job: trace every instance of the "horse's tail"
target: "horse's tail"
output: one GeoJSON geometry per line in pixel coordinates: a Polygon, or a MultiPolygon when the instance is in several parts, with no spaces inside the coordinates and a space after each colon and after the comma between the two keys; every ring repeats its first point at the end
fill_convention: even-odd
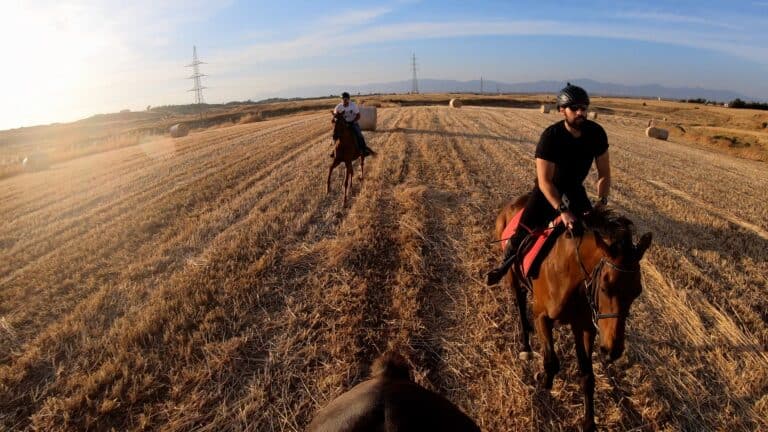
{"type": "Polygon", "coordinates": [[[375,157],[377,156],[377,152],[376,152],[372,149],[369,147],[367,148],[369,153],[367,156],[368,157],[375,157]]]}
{"type": "Polygon", "coordinates": [[[373,364],[371,370],[371,376],[378,376],[395,379],[410,380],[410,368],[404,357],[395,351],[388,351],[376,359],[373,364]]]}

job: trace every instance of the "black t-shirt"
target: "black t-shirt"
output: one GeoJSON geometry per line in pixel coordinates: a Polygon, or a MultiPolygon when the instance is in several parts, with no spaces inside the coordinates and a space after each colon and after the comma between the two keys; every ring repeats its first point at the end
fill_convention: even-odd
{"type": "Polygon", "coordinates": [[[536,148],[535,157],[555,163],[555,170],[553,181],[556,188],[562,193],[574,188],[581,187],[595,158],[604,154],[608,147],[607,136],[603,128],[598,124],[589,120],[585,120],[581,128],[582,132],[580,138],[576,138],[566,129],[564,120],[551,125],[543,132],[536,148]]]}

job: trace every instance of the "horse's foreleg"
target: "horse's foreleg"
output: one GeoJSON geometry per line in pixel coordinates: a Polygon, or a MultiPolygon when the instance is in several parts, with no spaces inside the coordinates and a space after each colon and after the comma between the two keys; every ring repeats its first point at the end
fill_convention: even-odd
{"type": "Polygon", "coordinates": [[[552,332],[553,325],[553,321],[547,316],[545,312],[540,312],[535,319],[536,330],[542,347],[542,354],[545,372],[545,380],[544,384],[545,388],[549,390],[552,388],[555,375],[559,372],[560,366],[554,347],[554,340],[552,332]]]}
{"type": "Polygon", "coordinates": [[[327,180],[327,194],[330,193],[330,190],[331,176],[334,169],[339,163],[340,162],[334,161],[329,169],[327,180]]]}
{"type": "Polygon", "coordinates": [[[572,325],[578,363],[581,375],[580,380],[581,385],[584,396],[584,416],[582,424],[582,430],[587,431],[596,431],[594,419],[594,394],[595,380],[591,357],[595,335],[594,331],[590,324],[589,328],[583,328],[580,326],[572,325]]]}
{"type": "Polygon", "coordinates": [[[521,336],[521,350],[518,357],[522,360],[528,360],[532,359],[532,354],[529,339],[530,333],[532,329],[527,316],[527,304],[526,293],[524,289],[521,285],[510,272],[505,277],[505,285],[507,285],[508,289],[514,293],[519,313],[521,336]]]}
{"type": "Polygon", "coordinates": [[[360,166],[361,170],[359,178],[360,182],[362,182],[364,177],[364,161],[365,157],[363,156],[361,156],[360,161],[360,166]]]}
{"type": "Polygon", "coordinates": [[[353,168],[351,162],[345,162],[346,173],[345,177],[344,188],[344,205],[346,205],[348,198],[348,192],[351,187],[352,180],[353,174],[353,168]]]}

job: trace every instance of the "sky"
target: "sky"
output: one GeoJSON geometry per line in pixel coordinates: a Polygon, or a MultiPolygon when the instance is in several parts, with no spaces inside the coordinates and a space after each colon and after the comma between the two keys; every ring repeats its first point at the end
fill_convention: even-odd
{"type": "Polygon", "coordinates": [[[299,87],[361,84],[407,80],[411,78],[410,59],[416,53],[419,78],[471,80],[481,77],[508,83],[586,78],[606,82],[632,85],[641,84],[733,90],[755,99],[768,99],[768,1],[558,1],[441,1],[395,0],[387,2],[343,1],[134,0],[127,2],[115,0],[0,0],[0,96],[0,129],[68,121],[123,109],[140,110],[153,106],[193,102],[190,61],[194,44],[202,61],[205,102],[214,103],[279,96],[299,87]]]}

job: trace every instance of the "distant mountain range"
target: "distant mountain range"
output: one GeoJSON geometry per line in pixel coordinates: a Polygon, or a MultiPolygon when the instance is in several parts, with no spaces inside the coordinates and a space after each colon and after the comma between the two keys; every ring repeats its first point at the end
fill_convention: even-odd
{"type": "MultiPolygon", "coordinates": [[[[569,82],[584,87],[591,95],[641,97],[672,99],[694,99],[701,98],[712,101],[727,102],[738,98],[744,100],[756,100],[737,92],[696,87],[666,87],[658,84],[636,85],[626,85],[600,82],[588,79],[576,79],[569,82]]],[[[348,91],[353,94],[388,93],[405,93],[410,91],[412,84],[410,80],[392,82],[345,86],[340,85],[312,86],[293,88],[280,92],[280,97],[303,97],[324,96],[332,94],[337,95],[344,91],[348,91]]],[[[483,80],[483,92],[488,94],[503,93],[556,93],[565,85],[565,81],[541,81],[510,84],[496,81],[483,80]]],[[[421,93],[479,93],[481,89],[480,80],[465,81],[449,80],[421,79],[417,82],[421,93]]]]}

